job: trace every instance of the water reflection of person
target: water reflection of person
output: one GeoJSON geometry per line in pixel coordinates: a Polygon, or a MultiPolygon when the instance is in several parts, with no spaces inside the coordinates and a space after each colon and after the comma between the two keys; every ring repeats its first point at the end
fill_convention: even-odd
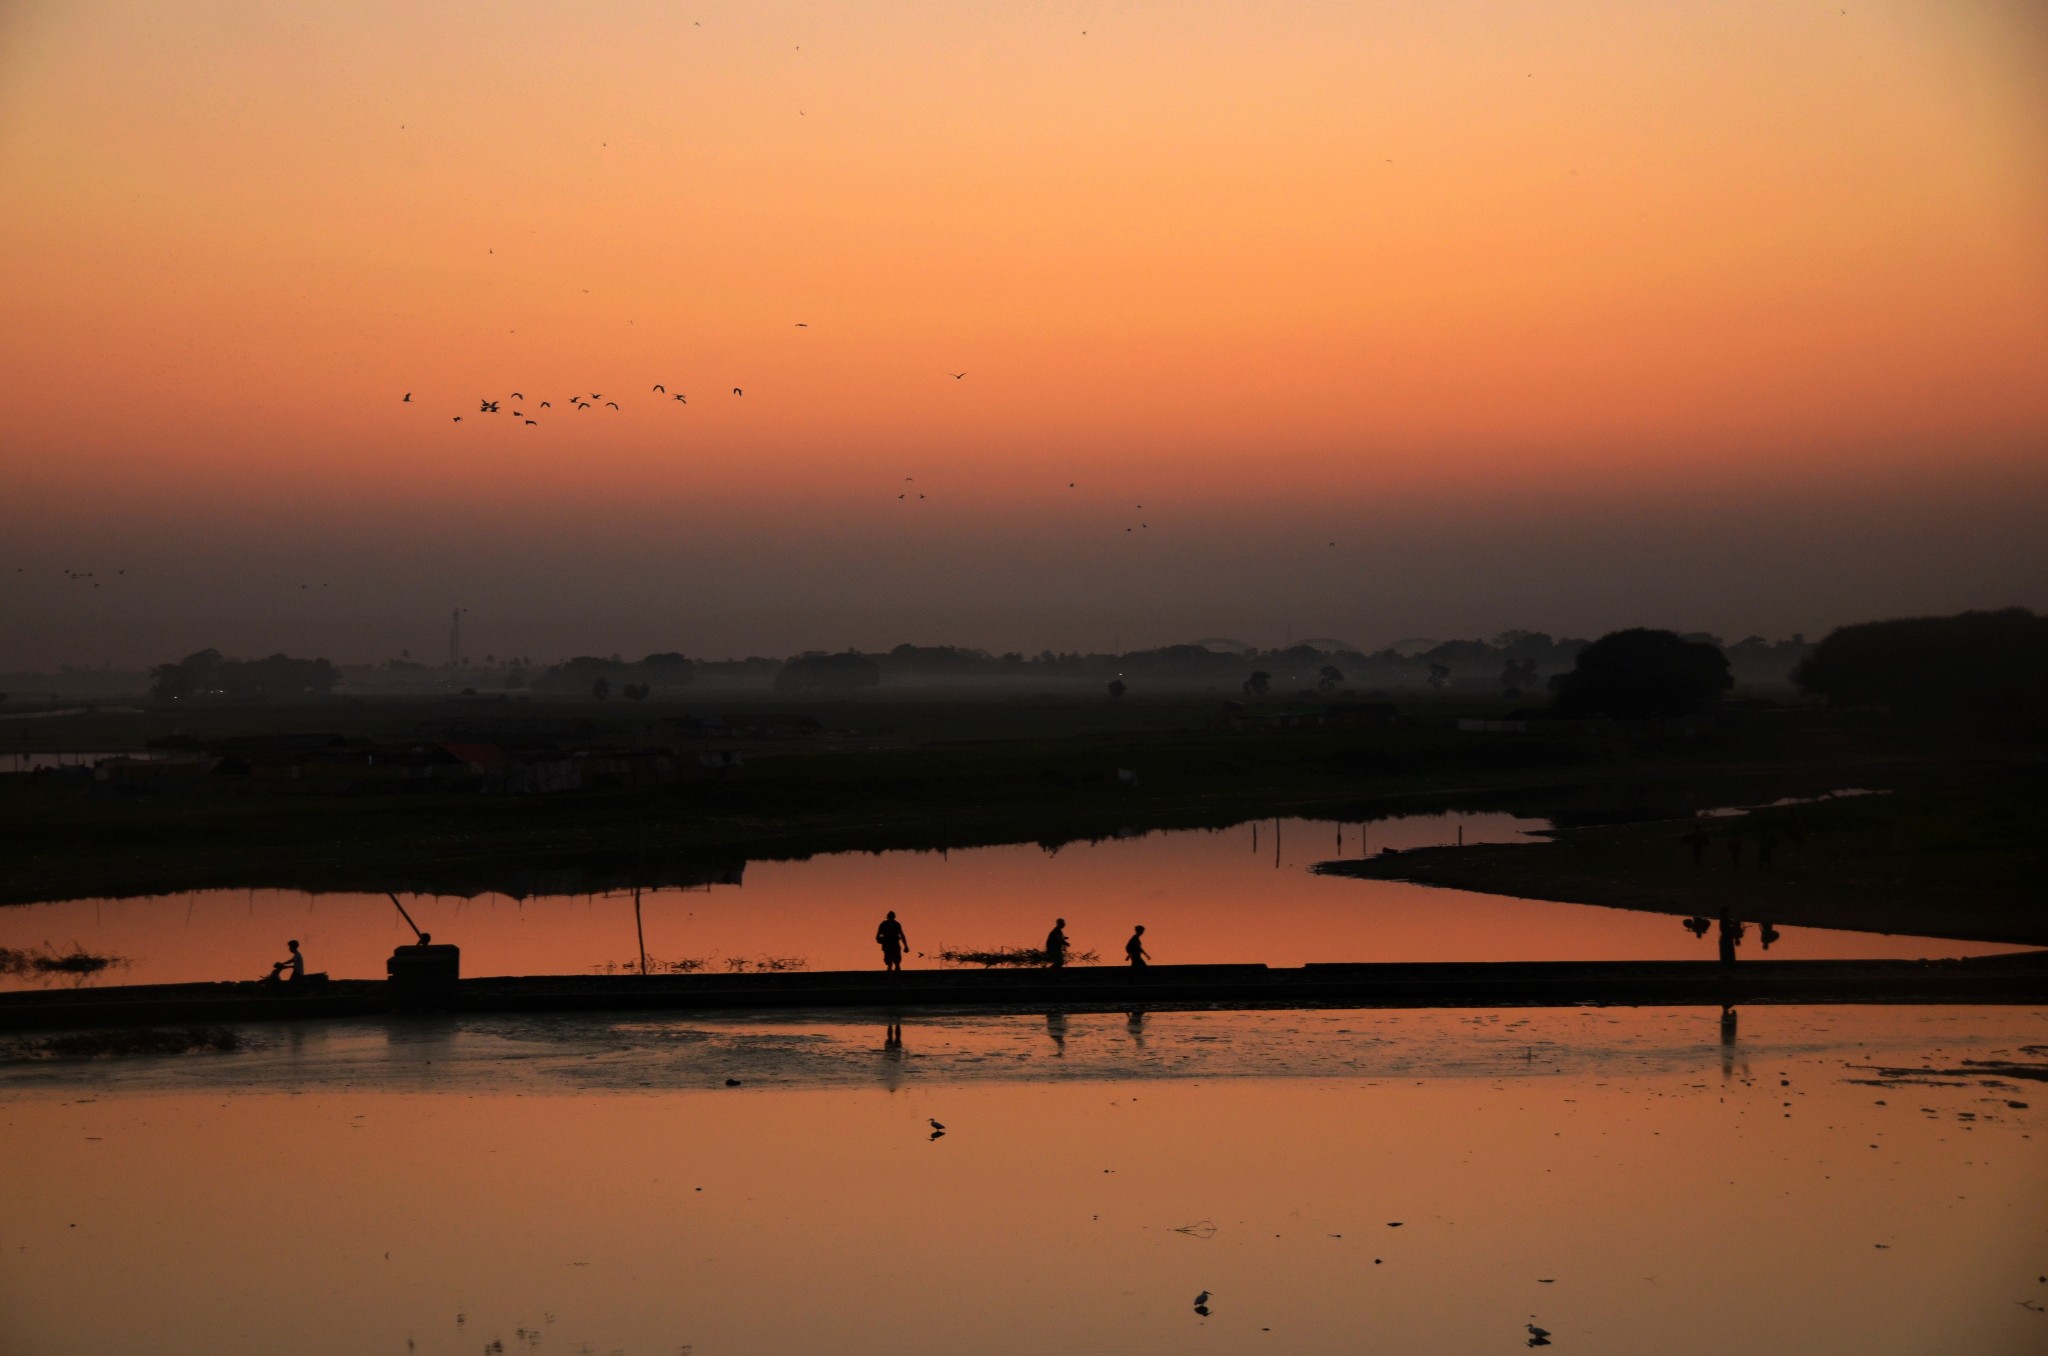
{"type": "Polygon", "coordinates": [[[1733,967],[1736,962],[1736,949],[1744,934],[1744,924],[1733,918],[1726,907],[1721,910],[1718,925],[1719,962],[1724,966],[1733,967]]]}
{"type": "Polygon", "coordinates": [[[1069,942],[1064,930],[1065,922],[1064,918],[1057,918],[1045,941],[1045,950],[1048,964],[1054,968],[1064,967],[1069,948],[1069,942]]]}
{"type": "Polygon", "coordinates": [[[1732,1077],[1738,1028],[1738,1012],[1733,1006],[1724,1004],[1721,1009],[1719,1031],[1723,1079],[1732,1077]]]}
{"type": "Polygon", "coordinates": [[[1056,1048],[1056,1053],[1063,1058],[1068,1030],[1068,1015],[1065,1011],[1054,1010],[1048,1012],[1046,1016],[1047,1033],[1056,1048]]]}
{"type": "Polygon", "coordinates": [[[1135,1047],[1140,1050],[1144,1049],[1146,1011],[1142,1009],[1133,1009],[1127,1013],[1127,1031],[1135,1047]]]}
{"type": "Polygon", "coordinates": [[[886,1026],[882,1051],[881,1080],[885,1090],[894,1093],[902,1082],[904,1054],[901,1023],[891,1020],[886,1026]]]}
{"type": "Polygon", "coordinates": [[[1135,968],[1145,968],[1149,962],[1149,955],[1143,943],[1144,925],[1136,925],[1133,934],[1126,944],[1125,952],[1131,966],[1135,968]]]}
{"type": "Polygon", "coordinates": [[[886,971],[900,971],[902,956],[907,944],[906,934],[892,909],[878,927],[875,939],[882,951],[886,971]]]}

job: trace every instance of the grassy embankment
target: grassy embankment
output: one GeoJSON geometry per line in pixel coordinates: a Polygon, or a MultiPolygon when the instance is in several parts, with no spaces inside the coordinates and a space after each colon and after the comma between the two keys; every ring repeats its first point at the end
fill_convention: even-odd
{"type": "MultiPolygon", "coordinates": [[[[1803,718],[1742,720],[1700,737],[1470,734],[1439,724],[1391,730],[1217,730],[1215,698],[1097,701],[906,700],[877,694],[857,701],[753,706],[815,715],[832,733],[813,739],[758,742],[740,775],[651,790],[522,797],[433,794],[354,797],[230,794],[105,797],[58,778],[0,777],[0,903],[225,887],[535,893],[686,880],[709,864],[841,850],[926,849],[1021,841],[1060,842],[1143,828],[1219,826],[1279,813],[1348,819],[1450,808],[1496,808],[1568,818],[1638,817],[1864,782],[1940,760],[1943,751],[1886,732],[1803,718]],[[1119,767],[1137,772],[1136,786],[1118,780],[1119,767]]],[[[392,737],[459,728],[467,739],[587,718],[621,740],[663,736],[663,708],[588,703],[458,708],[439,702],[334,703],[312,708],[149,712],[94,717],[111,725],[42,734],[79,740],[72,747],[137,745],[174,725],[190,736],[311,729],[392,737]]],[[[1449,702],[1403,706],[1426,718],[1459,714],[1449,702]]]]}
{"type": "Polygon", "coordinates": [[[1325,867],[1332,874],[1396,879],[1466,890],[1713,918],[1724,907],[1741,920],[2048,945],[2048,784],[2036,766],[1923,769],[1910,776],[1873,779],[1896,788],[1889,794],[1760,809],[1741,817],[1706,821],[1711,838],[1699,864],[1685,838],[1693,822],[1672,820],[1566,830],[1535,844],[1421,850],[1325,867]],[[1765,835],[1775,839],[1770,867],[1758,863],[1765,835]],[[1730,837],[1739,839],[1740,859],[1730,857],[1730,837]]]}

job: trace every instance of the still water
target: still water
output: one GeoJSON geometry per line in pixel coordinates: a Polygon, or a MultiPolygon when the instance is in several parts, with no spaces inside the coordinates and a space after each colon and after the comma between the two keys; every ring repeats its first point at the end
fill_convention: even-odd
{"type": "MultiPolygon", "coordinates": [[[[941,949],[1039,945],[1056,917],[1065,917],[1074,947],[1116,960],[1133,924],[1143,923],[1155,963],[1580,959],[1710,959],[1714,942],[1693,937],[1671,916],[1312,875],[1312,863],[1387,848],[1524,840],[1546,823],[1496,814],[1409,816],[1361,825],[1292,820],[1209,831],[1176,831],[1066,845],[1053,852],[1028,844],[939,853],[835,854],[802,861],[749,863],[739,884],[646,893],[636,909],[632,895],[465,899],[400,896],[422,928],[461,947],[465,975],[560,973],[637,965],[641,935],[654,962],[689,960],[713,970],[766,957],[799,959],[812,971],[877,966],[874,926],[892,908],[908,929],[912,968],[935,965],[941,949]]],[[[312,968],[341,977],[380,977],[390,949],[413,937],[384,896],[271,891],[213,891],[133,899],[72,901],[0,909],[0,948],[83,947],[127,959],[101,982],[148,983],[259,977],[298,938],[312,968]]],[[[2019,949],[1983,944],[1784,927],[1771,957],[1962,957],[2019,949]]]]}
{"type": "Polygon", "coordinates": [[[868,1353],[1501,1352],[1524,1350],[1533,1323],[1568,1353],[2036,1353],[2048,1347],[2048,1011],[1986,1008],[1748,1008],[1726,1024],[1716,1010],[1185,1012],[782,1019],[477,1019],[249,1029],[240,1054],[0,1067],[0,1154],[16,1166],[0,1226],[0,1351],[82,1353],[868,1353]]]}

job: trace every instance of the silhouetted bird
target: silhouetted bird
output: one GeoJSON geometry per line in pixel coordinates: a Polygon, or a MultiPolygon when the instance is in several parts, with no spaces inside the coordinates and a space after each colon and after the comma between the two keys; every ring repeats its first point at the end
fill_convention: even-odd
{"type": "Polygon", "coordinates": [[[1210,1297],[1210,1293],[1205,1289],[1195,1297],[1194,1304],[1198,1306],[1206,1305],[1210,1297]]]}
{"type": "Polygon", "coordinates": [[[672,398],[679,403],[687,403],[687,397],[683,394],[675,394],[672,398]]]}
{"type": "Polygon", "coordinates": [[[657,383],[652,387],[652,391],[658,393],[667,393],[664,385],[657,383]]]}
{"type": "Polygon", "coordinates": [[[589,399],[595,401],[603,399],[602,393],[591,393],[589,399]]]}
{"type": "Polygon", "coordinates": [[[499,401],[480,401],[480,412],[487,412],[494,413],[499,411],[499,401]]]}
{"type": "Polygon", "coordinates": [[[519,399],[524,399],[523,393],[517,392],[512,392],[509,397],[516,400],[519,399]]]}
{"type": "Polygon", "coordinates": [[[935,1119],[928,1119],[928,1122],[933,1129],[942,1131],[948,1128],[935,1119]]]}
{"type": "Polygon", "coordinates": [[[546,409],[547,408],[551,408],[551,403],[543,400],[540,404],[540,408],[546,409]]]}
{"type": "Polygon", "coordinates": [[[607,401],[606,405],[610,408],[617,410],[620,408],[616,401],[607,401]]]}
{"type": "Polygon", "coordinates": [[[727,1078],[725,1081],[725,1086],[730,1087],[734,1087],[741,1086],[741,1080],[734,1078],[727,1078]]]}
{"type": "Polygon", "coordinates": [[[804,322],[797,322],[794,327],[801,328],[806,328],[809,326],[804,322]]]}
{"type": "Polygon", "coordinates": [[[460,422],[463,417],[458,415],[453,417],[453,422],[460,422]]]}
{"type": "Polygon", "coordinates": [[[537,426],[537,421],[532,419],[526,419],[524,423],[528,426],[537,426]]]}
{"type": "Polygon", "coordinates": [[[411,398],[411,392],[406,392],[402,399],[402,403],[409,403],[411,398]]]}
{"type": "Polygon", "coordinates": [[[732,394],[739,396],[743,395],[742,388],[734,387],[732,390],[732,394]]]}
{"type": "Polygon", "coordinates": [[[966,372],[962,372],[961,373],[949,374],[956,380],[964,379],[966,372]]]}

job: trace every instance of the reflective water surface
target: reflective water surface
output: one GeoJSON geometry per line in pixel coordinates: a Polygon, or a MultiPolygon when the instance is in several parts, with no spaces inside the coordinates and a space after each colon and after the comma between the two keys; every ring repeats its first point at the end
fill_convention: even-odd
{"type": "Polygon", "coordinates": [[[0,1067],[0,1153],[17,1166],[0,1223],[0,1349],[28,1352],[841,1353],[1520,1351],[1534,1323],[1569,1353],[2033,1353],[2048,1343],[2048,1162],[2042,1135],[2048,1011],[1989,1008],[1258,1012],[1065,1013],[911,1018],[845,1012],[797,1022],[707,1018],[487,1020],[249,1028],[243,1054],[0,1067]]]}
{"type": "MultiPolygon", "coordinates": [[[[909,934],[912,968],[935,965],[941,949],[1040,945],[1055,917],[1065,917],[1074,948],[1116,960],[1133,924],[1142,923],[1156,963],[1564,959],[1711,959],[1714,946],[1665,915],[1438,890],[1397,882],[1318,877],[1306,869],[1315,862],[1389,848],[1524,840],[1545,823],[1495,814],[1412,816],[1359,826],[1295,820],[1076,843],[1051,852],[1028,844],[939,853],[838,854],[801,861],[749,863],[739,884],[646,893],[636,908],[632,895],[462,899],[400,896],[421,927],[462,947],[464,974],[579,973],[606,966],[637,968],[642,935],[653,962],[693,961],[711,970],[768,957],[801,959],[813,971],[879,966],[873,930],[886,911],[896,909],[909,934]]],[[[390,949],[413,936],[383,895],[310,895],[290,891],[213,891],[136,899],[74,901],[0,909],[0,947],[83,947],[128,958],[101,981],[138,983],[259,977],[296,937],[313,968],[341,976],[380,977],[390,949]]],[[[1768,953],[1774,957],[1905,957],[1978,955],[2018,947],[1783,927],[1768,953]]],[[[1761,954],[1753,931],[1743,954],[1761,954]]]]}

